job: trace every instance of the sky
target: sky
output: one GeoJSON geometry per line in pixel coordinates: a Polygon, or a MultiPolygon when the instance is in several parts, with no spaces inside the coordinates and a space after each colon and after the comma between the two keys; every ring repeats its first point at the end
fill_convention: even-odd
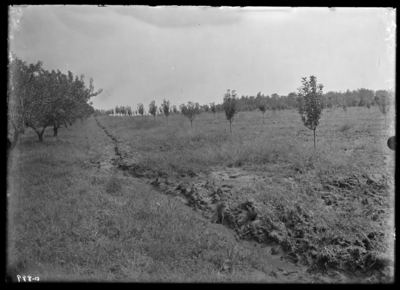
{"type": "Polygon", "coordinates": [[[265,95],[286,95],[297,90],[301,85],[301,78],[313,75],[324,85],[324,92],[354,90],[361,88],[376,90],[394,88],[395,76],[395,10],[383,8],[335,8],[246,7],[242,8],[226,7],[218,8],[194,6],[168,6],[158,7],[136,6],[108,6],[104,7],[79,5],[73,6],[36,5],[32,6],[14,6],[9,8],[9,50],[28,63],[36,63],[40,60],[46,70],[59,70],[64,73],[70,71],[75,75],[84,75],[88,84],[92,77],[95,89],[103,88],[103,92],[92,99],[95,109],[108,109],[127,104],[136,110],[138,103],[143,103],[146,110],[153,99],[159,107],[164,98],[176,105],[190,101],[205,104],[212,102],[221,103],[227,90],[235,90],[238,96],[254,96],[259,92],[265,95]]]}

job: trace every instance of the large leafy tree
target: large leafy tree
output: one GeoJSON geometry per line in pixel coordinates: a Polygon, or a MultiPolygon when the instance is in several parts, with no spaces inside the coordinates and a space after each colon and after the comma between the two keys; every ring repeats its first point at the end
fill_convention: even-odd
{"type": "Polygon", "coordinates": [[[42,62],[40,61],[36,64],[28,64],[11,53],[9,57],[8,69],[9,75],[7,91],[8,121],[8,132],[13,136],[13,140],[10,144],[9,151],[12,151],[16,145],[20,134],[22,134],[26,131],[27,125],[27,120],[34,115],[35,107],[35,93],[31,91],[32,85],[38,77],[42,71],[42,62]]]}
{"type": "Polygon", "coordinates": [[[54,134],[57,135],[58,128],[62,125],[66,126],[71,124],[78,118],[83,118],[94,112],[93,108],[88,103],[91,97],[98,95],[102,90],[94,91],[92,78],[88,88],[85,84],[83,75],[74,79],[72,73],[68,71],[68,75],[63,74],[59,71],[47,71],[42,68],[42,62],[28,65],[13,54],[10,54],[9,71],[9,82],[7,94],[8,108],[8,115],[10,122],[14,128],[14,140],[10,149],[14,148],[18,138],[18,134],[23,133],[27,127],[31,127],[38,135],[39,141],[43,141],[43,133],[48,126],[54,125],[54,134]]]}
{"type": "Polygon", "coordinates": [[[50,111],[48,118],[52,121],[54,133],[54,136],[57,136],[57,132],[61,125],[66,127],[73,124],[77,118],[83,119],[88,117],[93,110],[92,103],[88,103],[91,98],[96,96],[102,92],[102,88],[95,92],[93,84],[93,79],[90,79],[89,86],[88,88],[85,84],[83,75],[74,79],[72,73],[68,71],[68,76],[61,73],[58,70],[57,73],[52,72],[53,78],[50,84],[53,88],[52,97],[57,100],[54,104],[53,108],[50,111]]]}
{"type": "Polygon", "coordinates": [[[314,131],[314,149],[316,146],[315,132],[321,118],[323,109],[323,84],[317,84],[317,78],[314,76],[310,76],[309,80],[305,77],[302,78],[302,86],[298,90],[298,107],[299,113],[304,124],[309,129],[314,131]]]}

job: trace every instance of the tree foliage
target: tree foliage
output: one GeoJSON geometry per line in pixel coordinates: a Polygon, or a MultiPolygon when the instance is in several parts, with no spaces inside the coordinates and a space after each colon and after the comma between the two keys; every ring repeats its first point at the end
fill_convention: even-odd
{"type": "Polygon", "coordinates": [[[170,103],[169,99],[167,102],[164,98],[162,105],[163,112],[166,117],[167,123],[168,125],[168,117],[170,113],[170,103]]]}
{"type": "Polygon", "coordinates": [[[314,148],[316,147],[315,142],[315,131],[319,123],[320,119],[322,115],[323,107],[323,84],[317,84],[317,78],[314,76],[310,76],[309,80],[305,77],[302,78],[302,86],[298,90],[298,110],[302,121],[305,126],[310,129],[314,131],[314,148]]]}
{"type": "Polygon", "coordinates": [[[54,125],[54,134],[57,135],[58,128],[62,125],[66,126],[71,125],[77,119],[84,119],[95,111],[89,102],[90,98],[100,94],[103,90],[94,91],[93,82],[92,78],[88,87],[86,86],[83,75],[74,78],[73,74],[69,70],[67,76],[58,70],[49,72],[43,69],[41,60],[36,64],[28,64],[24,61],[18,58],[14,53],[9,54],[9,76],[7,93],[8,113],[8,119],[12,125],[14,130],[14,141],[12,147],[15,147],[19,134],[24,133],[27,127],[31,127],[38,135],[40,141],[43,141],[43,133],[48,126],[54,125]]]}
{"type": "Polygon", "coordinates": [[[193,122],[200,113],[201,113],[200,106],[198,103],[188,102],[187,106],[183,104],[180,106],[182,114],[186,117],[188,118],[191,123],[191,128],[193,122]]]}
{"type": "Polygon", "coordinates": [[[210,104],[210,109],[214,116],[214,120],[215,119],[215,115],[217,111],[217,106],[216,108],[215,102],[211,103],[210,104]]]}
{"type": "Polygon", "coordinates": [[[144,107],[142,103],[139,103],[137,107],[138,110],[137,110],[140,115],[142,115],[143,118],[144,111],[144,107]]]}
{"type": "Polygon", "coordinates": [[[258,106],[258,107],[262,113],[263,115],[263,125],[265,122],[265,114],[267,107],[265,103],[264,102],[260,102],[258,106]]]}
{"type": "Polygon", "coordinates": [[[235,115],[237,112],[237,98],[235,90],[232,91],[232,94],[229,89],[228,89],[224,96],[223,103],[223,109],[224,109],[227,120],[230,122],[230,134],[232,134],[232,130],[231,125],[235,115]]]}
{"type": "Polygon", "coordinates": [[[380,110],[383,115],[384,113],[385,119],[385,128],[386,126],[386,116],[389,111],[391,103],[390,102],[389,96],[385,95],[381,95],[380,97],[379,95],[379,110],[380,110]]]}
{"type": "Polygon", "coordinates": [[[155,116],[157,112],[157,107],[154,100],[152,101],[151,102],[149,106],[149,112],[152,116],[153,115],[155,121],[155,116]]]}

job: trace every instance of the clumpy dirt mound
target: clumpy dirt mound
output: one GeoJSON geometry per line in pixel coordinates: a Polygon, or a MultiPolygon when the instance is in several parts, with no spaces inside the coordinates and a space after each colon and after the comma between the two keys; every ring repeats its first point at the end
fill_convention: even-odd
{"type": "Polygon", "coordinates": [[[173,195],[195,210],[200,210],[204,217],[212,218],[216,211],[217,207],[221,202],[229,200],[232,196],[230,190],[231,186],[218,186],[215,182],[208,180],[209,181],[200,182],[196,179],[192,180],[188,178],[186,181],[176,180],[169,178],[161,178],[163,177],[154,179],[150,184],[156,187],[161,191],[167,194],[173,195]]]}
{"type": "MultiPolygon", "coordinates": [[[[365,238],[349,240],[341,236],[327,235],[323,234],[326,229],[323,224],[316,224],[310,215],[303,211],[301,207],[288,208],[278,203],[262,202],[248,196],[240,194],[240,188],[266,178],[260,175],[251,174],[240,169],[229,168],[211,173],[204,182],[194,178],[188,178],[184,181],[177,179],[163,177],[155,179],[150,183],[161,191],[174,196],[202,214],[212,222],[224,225],[234,230],[241,239],[256,241],[261,244],[278,245],[273,250],[284,254],[293,261],[307,265],[314,269],[344,269],[354,271],[361,269],[367,270],[380,269],[389,273],[393,262],[389,255],[382,254],[377,247],[384,242],[386,236],[383,229],[365,233],[365,238]]],[[[328,206],[341,210],[352,210],[349,202],[361,197],[362,203],[370,203],[370,212],[372,220],[383,219],[381,215],[386,213],[389,207],[386,196],[387,180],[384,175],[353,175],[324,182],[319,198],[328,206]]],[[[382,272],[376,276],[382,278],[382,272]]]]}

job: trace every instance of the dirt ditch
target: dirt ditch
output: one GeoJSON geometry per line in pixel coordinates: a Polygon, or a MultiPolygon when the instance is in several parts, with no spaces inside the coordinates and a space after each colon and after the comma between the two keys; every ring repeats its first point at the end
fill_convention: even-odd
{"type": "MultiPolygon", "coordinates": [[[[269,177],[262,174],[251,174],[239,168],[222,168],[207,175],[191,173],[190,174],[172,177],[139,165],[139,155],[114,136],[96,119],[97,123],[105,132],[113,142],[106,149],[105,158],[99,164],[100,170],[109,170],[117,168],[122,171],[124,175],[134,177],[153,186],[162,193],[172,196],[199,214],[217,227],[232,231],[236,240],[244,247],[249,247],[260,252],[260,256],[271,266],[267,269],[257,270],[248,274],[254,276],[255,280],[275,282],[315,282],[319,283],[378,282],[384,282],[386,277],[376,275],[366,279],[359,271],[353,274],[325,268],[323,273],[314,265],[313,269],[302,266],[306,260],[297,254],[299,245],[294,245],[288,237],[304,230],[302,226],[307,223],[307,216],[303,213],[291,213],[298,216],[298,224],[291,224],[276,220],[272,220],[265,214],[269,209],[267,205],[250,197],[257,192],[246,195],[236,193],[242,189],[246,189],[258,182],[262,182],[269,177]],[[114,147],[114,152],[110,153],[110,147],[114,147]]],[[[342,188],[351,187],[361,182],[378,187],[382,186],[382,176],[373,175],[352,177],[338,181],[326,182],[333,188],[342,188]]],[[[333,190],[322,196],[325,203],[334,205],[341,202],[333,190]]],[[[304,248],[313,247],[303,238],[304,248]]],[[[370,197],[366,195],[366,202],[372,202],[368,198],[381,199],[379,196],[370,197]]],[[[365,254],[361,246],[357,251],[365,254]]],[[[284,181],[289,183],[294,181],[289,178],[284,181]]],[[[388,261],[377,261],[384,263],[388,261]]]]}

